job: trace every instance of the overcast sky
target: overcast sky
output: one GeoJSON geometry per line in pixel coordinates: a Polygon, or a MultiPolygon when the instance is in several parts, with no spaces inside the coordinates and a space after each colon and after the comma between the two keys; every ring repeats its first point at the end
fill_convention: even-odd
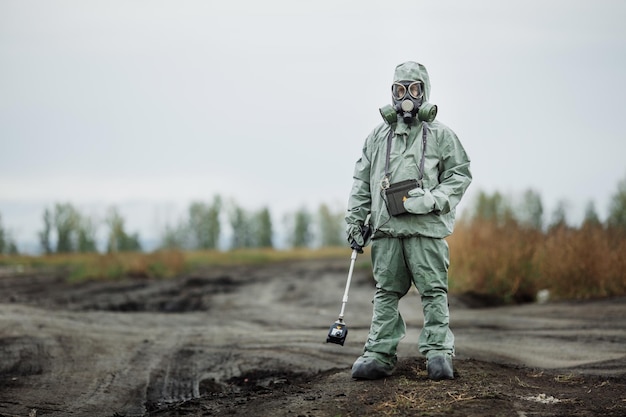
{"type": "Polygon", "coordinates": [[[587,202],[593,201],[602,219],[619,181],[626,177],[625,103],[626,83],[626,2],[617,0],[509,1],[279,1],[54,1],[0,0],[0,212],[3,224],[18,240],[35,239],[44,208],[59,202],[71,202],[89,215],[103,213],[107,206],[117,205],[127,219],[128,228],[146,235],[195,200],[209,202],[215,194],[232,199],[251,211],[267,206],[276,214],[326,203],[345,209],[354,165],[366,136],[381,120],[378,109],[389,102],[394,66],[409,59],[423,63],[429,71],[432,85],[431,101],[439,106],[438,119],[456,131],[471,157],[474,180],[460,210],[478,190],[516,195],[530,188],[541,194],[548,215],[558,201],[568,201],[572,217],[581,217],[587,202]]]}

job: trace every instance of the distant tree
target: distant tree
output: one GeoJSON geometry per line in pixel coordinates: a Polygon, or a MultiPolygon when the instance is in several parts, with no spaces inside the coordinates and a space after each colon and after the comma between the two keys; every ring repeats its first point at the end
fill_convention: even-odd
{"type": "Polygon", "coordinates": [[[9,238],[8,243],[6,250],[6,253],[10,255],[17,255],[19,254],[19,250],[17,245],[15,241],[13,239],[9,238]]]}
{"type": "Polygon", "coordinates": [[[207,208],[205,203],[201,202],[192,202],[188,209],[189,218],[188,221],[188,232],[190,240],[191,240],[190,245],[192,249],[207,249],[207,239],[208,241],[206,218],[207,208]]]}
{"type": "Polygon", "coordinates": [[[475,218],[488,221],[493,222],[499,226],[503,226],[513,221],[514,221],[513,211],[509,202],[503,195],[496,191],[493,195],[489,195],[486,193],[481,191],[479,194],[475,204],[474,213],[475,218]]]}
{"type": "Polygon", "coordinates": [[[2,223],[2,217],[0,213],[0,254],[1,254],[5,253],[5,249],[7,246],[7,239],[6,232],[2,223]]]}
{"type": "Polygon", "coordinates": [[[76,251],[77,245],[77,234],[78,224],[80,216],[77,210],[69,203],[58,204],[58,202],[55,206],[53,218],[54,225],[56,229],[57,238],[56,251],[58,253],[68,253],[76,251]]]}
{"type": "Polygon", "coordinates": [[[602,225],[602,224],[596,211],[594,201],[589,201],[586,206],[583,222],[583,227],[598,227],[602,225]]]}
{"type": "Polygon", "coordinates": [[[82,253],[97,252],[96,238],[97,228],[93,220],[81,216],[78,222],[77,237],[77,251],[82,253]]]}
{"type": "Polygon", "coordinates": [[[339,246],[344,244],[343,234],[344,230],[344,216],[342,212],[333,213],[327,204],[320,204],[318,211],[318,221],[321,246],[339,246]]]}
{"type": "Polygon", "coordinates": [[[107,253],[133,251],[140,251],[141,249],[140,241],[138,233],[130,235],[125,231],[125,221],[118,211],[115,207],[109,208],[105,222],[109,228],[109,233],[107,243],[107,253]]]}
{"type": "Polygon", "coordinates": [[[44,229],[38,233],[40,243],[43,253],[47,254],[51,254],[53,252],[51,240],[52,225],[53,221],[51,212],[46,208],[43,215],[44,229]]]}
{"type": "Polygon", "coordinates": [[[128,235],[122,250],[125,251],[141,251],[142,249],[140,241],[140,237],[138,232],[135,232],[129,235],[128,235]]]}
{"type": "Polygon", "coordinates": [[[312,217],[306,208],[301,208],[295,213],[293,227],[292,239],[292,243],[293,247],[299,248],[303,247],[307,247],[311,246],[312,240],[311,225],[312,221],[312,217]]]}
{"type": "Polygon", "coordinates": [[[163,249],[184,249],[188,247],[188,233],[189,231],[185,224],[181,223],[177,226],[166,225],[165,229],[162,235],[160,247],[163,249]]]}
{"type": "Polygon", "coordinates": [[[254,223],[255,246],[262,248],[273,248],[273,231],[271,217],[270,212],[268,208],[263,208],[257,214],[256,212],[254,223]]]}
{"type": "Polygon", "coordinates": [[[231,244],[231,249],[235,249],[248,248],[253,246],[254,239],[253,237],[250,217],[247,211],[233,202],[231,205],[229,216],[229,220],[233,234],[231,244]]]}
{"type": "Polygon", "coordinates": [[[19,253],[17,246],[15,242],[12,238],[10,234],[4,227],[2,221],[2,217],[0,214],[0,255],[5,254],[15,255],[19,253]]]}
{"type": "Polygon", "coordinates": [[[190,205],[189,210],[189,233],[193,242],[192,245],[194,249],[216,249],[219,243],[220,227],[219,217],[222,205],[220,196],[215,196],[211,205],[200,202],[195,202],[190,205]]]}
{"type": "Polygon", "coordinates": [[[541,230],[543,226],[543,206],[540,195],[535,191],[530,189],[524,192],[521,204],[515,209],[516,216],[520,224],[534,229],[541,230]]]}
{"type": "Polygon", "coordinates": [[[612,229],[623,232],[626,232],[626,177],[619,182],[616,192],[611,198],[609,207],[609,211],[607,219],[607,225],[612,229]]]}
{"type": "Polygon", "coordinates": [[[560,200],[552,213],[551,220],[549,226],[549,230],[554,230],[558,229],[567,228],[567,209],[568,203],[564,200],[560,200]]]}
{"type": "Polygon", "coordinates": [[[12,238],[10,234],[3,225],[2,221],[2,217],[0,214],[0,254],[8,254],[13,255],[18,254],[18,250],[17,246],[15,242],[12,238]]]}

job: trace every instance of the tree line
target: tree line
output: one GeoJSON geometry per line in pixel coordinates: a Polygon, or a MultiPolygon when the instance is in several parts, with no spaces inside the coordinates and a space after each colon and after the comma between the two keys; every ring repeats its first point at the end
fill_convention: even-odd
{"type": "MultiPolygon", "coordinates": [[[[269,208],[264,207],[259,210],[249,210],[232,201],[225,203],[223,198],[217,195],[210,202],[194,201],[188,206],[184,216],[175,224],[167,224],[161,232],[157,249],[204,250],[214,250],[223,249],[224,243],[225,221],[230,229],[230,240],[225,243],[226,249],[257,248],[275,248],[276,228],[269,208]]],[[[138,232],[130,232],[125,219],[115,206],[108,208],[102,221],[85,215],[71,203],[58,203],[44,209],[42,216],[42,227],[37,236],[41,254],[65,253],[122,252],[143,252],[142,242],[138,232]],[[102,227],[106,228],[104,242],[99,237],[102,227]]],[[[326,204],[321,204],[315,213],[303,207],[292,213],[286,214],[282,220],[282,229],[286,231],[284,244],[294,248],[343,245],[345,240],[344,212],[340,210],[333,210],[326,204]]],[[[19,254],[18,246],[4,227],[0,215],[0,254],[19,254]]]]}
{"type": "MultiPolygon", "coordinates": [[[[549,217],[546,216],[540,193],[530,189],[525,191],[517,201],[498,192],[491,194],[480,192],[470,208],[465,220],[479,219],[493,223],[498,226],[514,223],[522,227],[547,232],[561,228],[569,228],[570,221],[567,217],[568,205],[567,200],[560,200],[549,217]]],[[[610,198],[607,217],[604,221],[599,218],[594,201],[587,201],[581,227],[590,226],[602,227],[619,235],[626,231],[626,177],[618,183],[617,191],[610,198]]]]}
{"type": "MultiPolygon", "coordinates": [[[[210,202],[196,201],[189,205],[183,218],[173,225],[166,225],[161,233],[158,245],[160,249],[203,250],[220,249],[226,222],[231,232],[230,241],[226,243],[226,249],[254,248],[274,248],[277,228],[267,207],[256,210],[249,210],[232,201],[225,203],[221,196],[215,195],[210,202]]],[[[102,221],[86,216],[70,203],[57,203],[45,209],[42,216],[43,225],[37,236],[43,254],[82,252],[113,252],[142,251],[141,239],[137,232],[129,232],[124,218],[116,207],[110,207],[102,221]],[[98,248],[98,234],[103,225],[107,230],[103,248],[98,248]]],[[[547,220],[540,194],[531,189],[523,193],[519,201],[514,201],[498,192],[491,194],[480,192],[464,217],[488,221],[499,226],[514,223],[519,226],[536,230],[547,231],[568,226],[567,201],[560,201],[547,220]]],[[[326,204],[322,204],[313,212],[304,207],[283,216],[281,228],[287,246],[295,248],[345,245],[344,210],[334,210],[326,204]]],[[[607,218],[602,222],[592,201],[587,204],[582,225],[594,225],[611,230],[613,235],[621,236],[626,233],[626,177],[618,183],[617,191],[611,196],[607,218]]],[[[19,254],[18,245],[4,226],[0,215],[0,254],[19,254]]]]}

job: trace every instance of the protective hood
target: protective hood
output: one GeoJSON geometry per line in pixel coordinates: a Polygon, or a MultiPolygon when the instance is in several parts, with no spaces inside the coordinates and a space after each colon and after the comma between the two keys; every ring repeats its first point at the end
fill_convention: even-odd
{"type": "Polygon", "coordinates": [[[408,61],[397,66],[394,73],[394,82],[399,81],[421,81],[424,86],[424,102],[428,102],[430,93],[430,82],[428,73],[425,67],[421,64],[412,61],[408,61]]]}
{"type": "Polygon", "coordinates": [[[405,123],[411,123],[412,118],[416,118],[420,121],[431,123],[437,115],[437,106],[429,102],[430,88],[430,82],[428,72],[424,66],[415,62],[409,61],[397,66],[394,72],[394,77],[392,89],[392,104],[381,107],[379,111],[384,121],[390,125],[394,125],[400,117],[403,118],[405,123]],[[408,90],[396,90],[396,82],[406,86],[407,83],[418,82],[424,87],[418,92],[421,94],[419,98],[415,95],[411,94],[407,94],[408,90]]]}

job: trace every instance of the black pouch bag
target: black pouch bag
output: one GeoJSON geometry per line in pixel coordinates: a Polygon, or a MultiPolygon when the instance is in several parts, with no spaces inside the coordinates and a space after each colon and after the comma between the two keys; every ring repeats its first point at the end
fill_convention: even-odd
{"type": "Polygon", "coordinates": [[[414,179],[407,180],[392,184],[385,190],[385,192],[387,199],[389,213],[393,216],[397,216],[408,212],[406,210],[403,203],[409,197],[408,192],[410,190],[418,187],[418,181],[414,179]]]}
{"type": "Polygon", "coordinates": [[[418,187],[422,188],[423,184],[424,167],[427,139],[427,125],[424,121],[422,131],[422,151],[419,169],[419,180],[413,179],[406,180],[391,184],[386,187],[390,174],[389,166],[391,145],[392,138],[395,130],[390,129],[387,139],[387,146],[385,166],[385,176],[382,184],[384,189],[387,200],[387,207],[391,216],[396,216],[408,213],[403,204],[405,200],[409,198],[408,191],[418,187]]]}

